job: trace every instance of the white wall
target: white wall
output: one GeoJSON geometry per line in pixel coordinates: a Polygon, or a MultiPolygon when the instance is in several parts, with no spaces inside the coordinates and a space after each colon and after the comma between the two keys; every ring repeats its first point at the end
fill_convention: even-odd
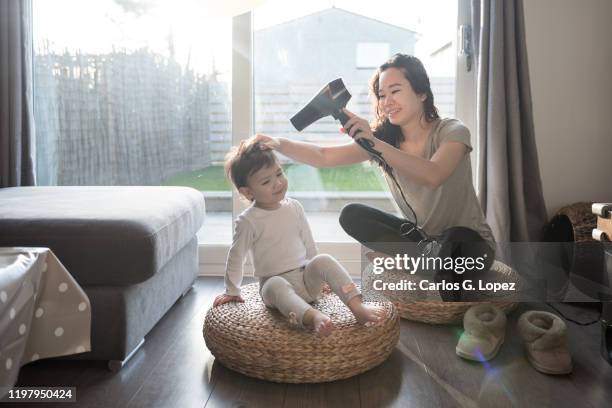
{"type": "Polygon", "coordinates": [[[578,201],[612,201],[612,0],[524,0],[527,45],[531,80],[536,139],[539,153],[539,161],[548,214],[553,215],[561,206],[578,201]]]}

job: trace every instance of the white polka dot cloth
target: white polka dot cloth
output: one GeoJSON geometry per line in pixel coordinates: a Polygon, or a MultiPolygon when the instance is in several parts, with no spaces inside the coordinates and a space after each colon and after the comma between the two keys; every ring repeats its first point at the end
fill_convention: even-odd
{"type": "Polygon", "coordinates": [[[86,352],[91,350],[90,341],[91,320],[90,303],[88,297],[52,252],[46,248],[0,248],[0,385],[15,385],[20,367],[28,363],[39,359],[86,352]]]}

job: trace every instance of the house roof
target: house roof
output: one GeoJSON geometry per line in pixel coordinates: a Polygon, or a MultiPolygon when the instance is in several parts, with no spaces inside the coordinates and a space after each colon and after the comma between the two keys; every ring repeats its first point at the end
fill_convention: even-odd
{"type": "Polygon", "coordinates": [[[452,45],[452,41],[446,41],[443,45],[439,46],[432,51],[430,52],[430,56],[434,56],[451,47],[452,45]]]}
{"type": "Polygon", "coordinates": [[[302,19],[309,18],[319,14],[324,14],[329,13],[333,11],[338,11],[355,16],[361,18],[370,20],[391,27],[403,30],[418,35],[419,33],[413,30],[407,28],[392,24],[373,18],[360,14],[341,8],[334,6],[302,16],[296,18],[264,28],[256,31],[264,31],[275,28],[282,25],[289,24],[302,19]]]}

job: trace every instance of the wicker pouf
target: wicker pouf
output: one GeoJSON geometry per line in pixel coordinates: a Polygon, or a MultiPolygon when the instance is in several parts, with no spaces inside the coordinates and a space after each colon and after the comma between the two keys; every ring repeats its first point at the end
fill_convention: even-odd
{"type": "MultiPolygon", "coordinates": [[[[482,301],[474,302],[467,301],[457,302],[443,302],[438,293],[426,292],[422,291],[401,293],[388,291],[382,293],[387,299],[391,300],[396,307],[401,318],[432,324],[454,324],[462,322],[465,312],[472,306],[482,303],[482,301]]],[[[490,270],[496,273],[495,282],[514,282],[520,287],[518,274],[513,269],[501,262],[495,261],[490,270]]],[[[412,275],[399,271],[388,271],[384,273],[385,281],[396,282],[403,280],[412,280],[417,281],[423,278],[417,274],[412,275]]],[[[494,304],[508,314],[517,306],[516,295],[506,301],[501,297],[496,297],[494,304]]],[[[371,287],[374,275],[369,273],[364,286],[371,287]]]]}
{"type": "Polygon", "coordinates": [[[333,294],[326,294],[312,306],[330,316],[334,325],[333,333],[327,337],[318,337],[311,331],[293,326],[278,311],[268,308],[264,305],[258,292],[259,284],[253,283],[242,287],[243,303],[228,303],[209,310],[206,316],[203,331],[206,345],[217,360],[225,366],[248,376],[276,382],[297,383],[310,383],[325,382],[348,378],[366,371],[384,362],[396,345],[399,338],[399,316],[391,303],[380,303],[387,311],[387,319],[380,325],[367,327],[357,323],[349,309],[333,294]]]}

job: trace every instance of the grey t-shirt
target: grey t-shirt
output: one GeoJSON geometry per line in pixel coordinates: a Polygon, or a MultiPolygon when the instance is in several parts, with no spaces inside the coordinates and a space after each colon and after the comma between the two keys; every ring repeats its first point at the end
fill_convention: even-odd
{"type": "MultiPolygon", "coordinates": [[[[429,235],[436,238],[440,237],[448,228],[459,226],[471,228],[477,232],[494,248],[495,244],[494,237],[481,209],[472,182],[472,174],[471,163],[469,154],[472,150],[469,130],[459,121],[455,119],[439,119],[434,122],[425,147],[425,159],[430,159],[443,142],[454,141],[461,142],[467,147],[465,156],[459,163],[455,170],[442,185],[434,189],[420,185],[400,175],[394,169],[393,172],[408,201],[416,213],[419,226],[429,235]]],[[[401,211],[408,220],[414,221],[412,213],[405,203],[391,178],[385,172],[385,177],[395,200],[401,211]]]]}

